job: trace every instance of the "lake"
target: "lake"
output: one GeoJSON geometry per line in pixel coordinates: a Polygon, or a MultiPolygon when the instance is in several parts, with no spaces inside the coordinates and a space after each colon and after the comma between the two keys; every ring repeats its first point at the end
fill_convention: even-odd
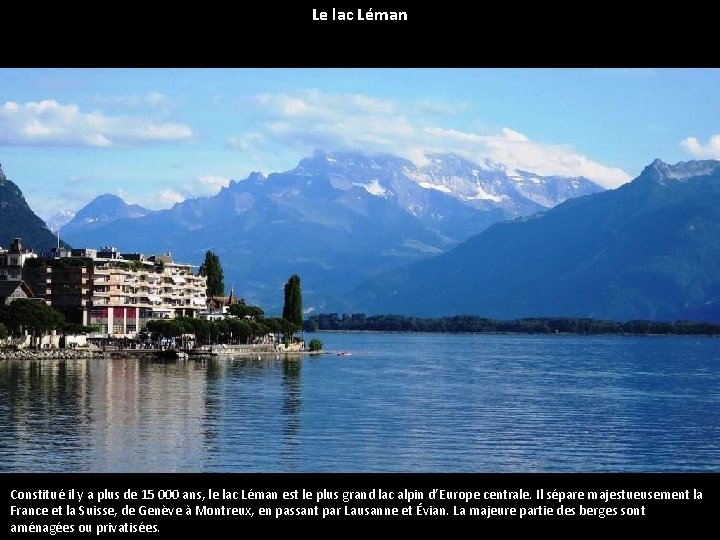
{"type": "Polygon", "coordinates": [[[244,358],[172,362],[144,360],[0,361],[0,471],[270,472],[361,471],[449,472],[612,471],[716,471],[720,469],[720,339],[700,337],[641,337],[348,333],[322,332],[305,336],[320,338],[328,351],[349,350],[352,356],[320,355],[291,360],[244,358]]]}

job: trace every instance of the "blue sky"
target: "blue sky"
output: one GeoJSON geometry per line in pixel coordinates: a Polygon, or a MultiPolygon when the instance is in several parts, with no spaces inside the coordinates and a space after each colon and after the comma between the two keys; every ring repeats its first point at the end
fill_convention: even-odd
{"type": "Polygon", "coordinates": [[[542,173],[585,175],[611,188],[631,179],[656,157],[668,162],[702,158],[720,159],[720,69],[0,69],[0,161],[8,178],[19,184],[32,208],[44,219],[63,209],[77,210],[99,194],[110,192],[151,208],[165,208],[188,197],[213,195],[231,179],[241,180],[255,169],[266,173],[290,169],[314,150],[353,150],[401,155],[421,164],[426,151],[451,151],[475,160],[490,159],[506,166],[542,173]]]}

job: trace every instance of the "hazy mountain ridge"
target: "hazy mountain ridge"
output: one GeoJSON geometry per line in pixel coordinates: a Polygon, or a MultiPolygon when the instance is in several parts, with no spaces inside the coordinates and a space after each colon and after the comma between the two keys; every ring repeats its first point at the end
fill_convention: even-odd
{"type": "MultiPolygon", "coordinates": [[[[476,165],[453,155],[428,155],[428,164],[420,167],[405,159],[389,156],[369,157],[351,152],[318,153],[300,161],[295,169],[266,176],[255,172],[243,181],[232,181],[215,196],[186,200],[168,209],[137,216],[85,207],[63,230],[63,238],[79,245],[115,245],[121,249],[148,252],[171,251],[176,258],[200,264],[206,249],[212,249],[220,254],[228,284],[247,297],[270,307],[278,304],[283,283],[292,272],[302,275],[306,304],[322,308],[333,296],[376,274],[445,251],[496,222],[544,209],[543,205],[522,195],[517,178],[510,178],[503,168],[489,164],[476,165]],[[97,215],[112,216],[101,220],[97,215]]],[[[595,192],[603,188],[587,180],[544,177],[522,172],[522,178],[534,184],[546,205],[568,196],[595,192]]]]}
{"type": "Polygon", "coordinates": [[[136,204],[127,204],[123,199],[116,195],[110,194],[103,194],[94,199],[80,210],[74,214],[72,219],[63,225],[63,234],[71,235],[78,230],[85,230],[97,228],[121,219],[132,219],[144,217],[153,213],[153,211],[136,204]]]}

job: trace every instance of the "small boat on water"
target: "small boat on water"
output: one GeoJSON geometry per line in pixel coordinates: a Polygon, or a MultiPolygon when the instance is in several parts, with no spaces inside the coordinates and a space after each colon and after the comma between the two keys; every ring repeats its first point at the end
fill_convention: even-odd
{"type": "Polygon", "coordinates": [[[158,352],[157,354],[160,358],[168,360],[181,360],[188,359],[189,356],[187,352],[175,349],[167,349],[158,352]]]}
{"type": "Polygon", "coordinates": [[[349,351],[345,350],[340,350],[336,352],[338,356],[349,356],[353,354],[349,351]]]}

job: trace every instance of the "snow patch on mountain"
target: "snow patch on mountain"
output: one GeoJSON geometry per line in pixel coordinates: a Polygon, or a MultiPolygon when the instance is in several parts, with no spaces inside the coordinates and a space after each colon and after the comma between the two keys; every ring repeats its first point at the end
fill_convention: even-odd
{"type": "Polygon", "coordinates": [[[682,162],[672,165],[657,159],[648,167],[653,167],[658,170],[661,174],[667,178],[675,180],[686,180],[693,177],[716,175],[720,169],[720,162],[713,160],[694,161],[682,162]]]}
{"type": "Polygon", "coordinates": [[[379,180],[375,179],[369,183],[353,183],[353,185],[358,186],[363,188],[372,195],[379,196],[387,196],[387,191],[384,187],[380,185],[379,180]]]}
{"type": "Polygon", "coordinates": [[[423,182],[418,182],[418,185],[426,189],[432,189],[446,193],[452,194],[453,190],[446,186],[442,184],[435,184],[425,181],[421,181],[423,182]]]}
{"type": "Polygon", "coordinates": [[[56,231],[72,220],[75,216],[75,212],[69,209],[65,209],[57,212],[45,221],[48,228],[52,231],[56,231]]]}
{"type": "Polygon", "coordinates": [[[505,200],[503,196],[494,195],[486,192],[480,185],[475,186],[476,191],[475,194],[462,197],[466,200],[487,200],[499,203],[505,200]]]}

